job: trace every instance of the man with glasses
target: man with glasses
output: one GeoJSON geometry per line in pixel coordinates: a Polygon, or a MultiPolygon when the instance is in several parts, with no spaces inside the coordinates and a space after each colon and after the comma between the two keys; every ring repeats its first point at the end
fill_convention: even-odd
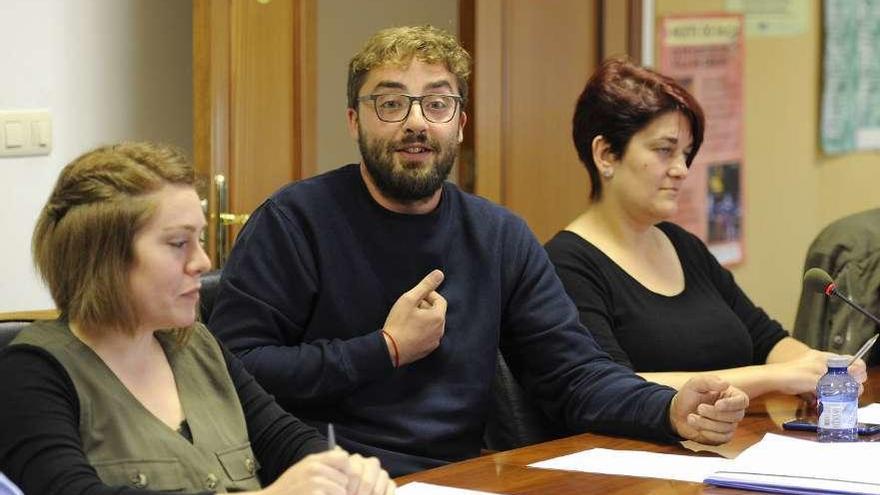
{"type": "Polygon", "coordinates": [[[701,377],[678,391],[647,382],[608,359],[585,330],[543,250],[523,221],[503,208],[463,192],[445,180],[454,163],[467,119],[462,103],[466,99],[470,57],[450,34],[426,26],[393,28],[377,32],[349,65],[347,122],[350,133],[358,141],[363,161],[290,185],[273,195],[253,214],[240,235],[226,265],[209,326],[239,356],[258,381],[289,411],[321,428],[332,421],[338,443],[350,451],[376,455],[394,476],[478,455],[487,414],[498,346],[522,385],[560,427],[576,433],[587,430],[670,442],[684,437],[711,444],[728,441],[748,402],[745,395],[716,379],[701,377]]]}

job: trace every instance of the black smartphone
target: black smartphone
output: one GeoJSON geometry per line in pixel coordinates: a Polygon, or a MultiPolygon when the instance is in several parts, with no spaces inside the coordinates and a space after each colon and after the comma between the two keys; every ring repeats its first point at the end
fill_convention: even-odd
{"type": "MultiPolygon", "coordinates": [[[[794,419],[784,422],[782,425],[783,429],[787,430],[804,431],[817,431],[817,425],[815,421],[806,419],[794,419]]],[[[857,423],[857,432],[859,435],[866,436],[872,435],[880,433],[880,424],[862,423],[857,423]]]]}

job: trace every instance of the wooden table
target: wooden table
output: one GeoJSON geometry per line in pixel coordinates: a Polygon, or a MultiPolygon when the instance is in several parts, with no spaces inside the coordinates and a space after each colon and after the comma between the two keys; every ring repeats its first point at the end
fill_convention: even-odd
{"type": "MultiPolygon", "coordinates": [[[[767,431],[805,438],[815,438],[815,433],[782,431],[781,423],[792,418],[812,415],[808,403],[796,397],[771,394],[752,401],[731,442],[722,446],[712,447],[689,442],[673,445],[665,445],[593,434],[583,434],[509,451],[497,453],[398,478],[398,486],[413,481],[418,481],[512,495],[539,494],[565,495],[570,494],[734,494],[754,492],[713,487],[705,484],[667,480],[529,468],[527,464],[596,447],[625,450],[636,450],[664,453],[734,457],[740,452],[760,440],[767,431]]],[[[860,402],[862,406],[880,400],[880,367],[869,368],[869,378],[860,402]]],[[[865,437],[863,441],[880,441],[880,435],[865,437]]]]}

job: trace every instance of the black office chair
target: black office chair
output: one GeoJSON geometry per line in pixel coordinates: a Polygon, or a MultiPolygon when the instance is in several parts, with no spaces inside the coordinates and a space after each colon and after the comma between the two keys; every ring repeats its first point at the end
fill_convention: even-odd
{"type": "MultiPolygon", "coordinates": [[[[222,270],[216,270],[204,273],[201,277],[200,302],[200,313],[202,321],[207,321],[210,315],[219,285],[222,270]]],[[[33,322],[30,320],[4,320],[0,322],[0,349],[9,344],[18,334],[24,328],[33,322]]]]}
{"type": "Polygon", "coordinates": [[[200,303],[200,318],[203,323],[207,323],[213,309],[213,305],[217,294],[222,273],[222,268],[201,274],[200,303]]]}
{"type": "Polygon", "coordinates": [[[565,433],[549,419],[530,399],[526,392],[517,381],[510,370],[500,350],[497,354],[496,373],[493,380],[491,404],[483,439],[484,448],[494,451],[504,451],[563,437],[565,433]]]}
{"type": "MultiPolygon", "coordinates": [[[[201,278],[200,301],[200,314],[202,322],[206,322],[210,315],[219,285],[222,271],[218,269],[202,274],[201,278]]],[[[0,321],[0,348],[4,347],[10,343],[18,334],[23,328],[32,323],[30,320],[7,320],[5,321],[0,321]]]]}
{"type": "Polygon", "coordinates": [[[18,334],[21,330],[33,322],[29,320],[8,320],[6,321],[0,321],[0,348],[2,348],[9,344],[18,334]]]}

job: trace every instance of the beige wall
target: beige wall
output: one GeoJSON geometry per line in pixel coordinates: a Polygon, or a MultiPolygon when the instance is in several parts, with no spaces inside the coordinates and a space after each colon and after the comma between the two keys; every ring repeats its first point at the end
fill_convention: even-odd
{"type": "MultiPolygon", "coordinates": [[[[819,112],[821,96],[821,1],[806,0],[810,5],[809,27],[804,34],[790,37],[745,38],[745,121],[744,232],[746,243],[746,262],[732,271],[750,298],[790,329],[793,323],[800,291],[804,257],[809,244],[822,227],[836,218],[880,205],[880,156],[876,153],[856,153],[833,157],[824,156],[819,149],[819,112]]],[[[723,11],[724,0],[656,0],[656,16],[676,13],[723,11]]]]}

